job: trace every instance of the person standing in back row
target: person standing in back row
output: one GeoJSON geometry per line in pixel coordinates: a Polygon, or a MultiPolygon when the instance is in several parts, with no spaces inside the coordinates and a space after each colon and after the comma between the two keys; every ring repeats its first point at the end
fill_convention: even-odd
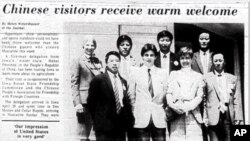
{"type": "MultiPolygon", "coordinates": [[[[207,32],[201,32],[199,35],[198,41],[199,43],[199,51],[194,53],[192,60],[191,68],[195,71],[203,75],[206,74],[212,70],[212,61],[211,56],[212,52],[211,51],[210,40],[211,38],[209,33],[207,32]]],[[[203,137],[204,141],[208,141],[207,135],[207,131],[205,126],[202,123],[203,137]]],[[[203,100],[200,105],[201,113],[203,113],[204,109],[203,110],[204,105],[203,100]]]]}
{"type": "Polygon", "coordinates": [[[191,65],[192,69],[199,73],[204,74],[205,74],[211,71],[212,70],[212,66],[211,55],[212,54],[210,44],[210,34],[207,32],[202,32],[199,36],[199,51],[194,53],[193,60],[192,58],[192,63],[191,65]]]}
{"type": "Polygon", "coordinates": [[[117,42],[117,47],[119,51],[120,57],[121,55],[121,60],[119,70],[120,75],[127,81],[129,82],[129,75],[131,71],[132,68],[137,65],[136,62],[136,61],[130,53],[133,45],[132,40],[128,35],[122,35],[118,37],[117,42]]]}
{"type": "Polygon", "coordinates": [[[160,50],[156,55],[155,66],[166,70],[167,72],[167,74],[165,75],[169,76],[169,73],[173,70],[178,70],[180,69],[180,65],[178,59],[178,57],[172,52],[170,50],[171,44],[172,46],[173,37],[172,33],[166,30],[162,30],[164,31],[159,32],[157,36],[157,40],[160,50]]]}

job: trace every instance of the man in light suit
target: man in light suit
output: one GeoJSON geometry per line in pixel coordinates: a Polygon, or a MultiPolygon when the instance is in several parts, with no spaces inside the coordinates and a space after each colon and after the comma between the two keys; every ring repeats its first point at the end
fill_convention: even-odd
{"type": "Polygon", "coordinates": [[[131,74],[133,79],[129,86],[129,95],[134,96],[133,107],[133,111],[135,119],[135,123],[134,127],[136,132],[135,135],[136,141],[149,141],[151,137],[153,141],[166,141],[166,128],[167,126],[165,113],[164,108],[166,96],[166,89],[167,81],[166,70],[155,67],[154,63],[156,56],[157,51],[155,46],[152,44],[145,44],[141,51],[141,55],[143,60],[143,66],[139,68],[134,69],[131,74]]]}
{"type": "Polygon", "coordinates": [[[230,131],[231,125],[243,124],[243,118],[241,93],[239,87],[237,77],[228,73],[224,72],[224,68],[225,64],[224,55],[221,53],[214,53],[212,56],[212,60],[214,69],[213,72],[210,72],[204,76],[204,81],[206,84],[206,91],[204,109],[204,121],[208,128],[208,132],[210,141],[230,141],[230,131]]]}
{"type": "Polygon", "coordinates": [[[178,58],[174,53],[170,51],[170,49],[173,39],[173,34],[166,30],[162,30],[164,31],[159,32],[157,36],[157,41],[159,45],[160,50],[156,55],[155,66],[166,70],[167,72],[167,76],[173,70],[179,70],[180,68],[180,64],[178,60],[178,58]]]}
{"type": "Polygon", "coordinates": [[[134,119],[132,114],[131,105],[130,99],[127,93],[127,82],[120,76],[118,72],[120,63],[120,56],[118,52],[112,51],[107,53],[105,59],[106,65],[107,63],[106,69],[106,73],[98,75],[91,81],[89,91],[89,96],[87,99],[87,103],[93,120],[96,137],[97,141],[125,141],[125,135],[126,131],[132,127],[134,122],[134,119]]]}
{"type": "Polygon", "coordinates": [[[83,55],[73,61],[71,68],[71,87],[73,99],[73,103],[76,110],[77,119],[78,119],[77,129],[77,133],[80,138],[81,139],[86,140],[90,139],[95,141],[95,137],[91,135],[92,122],[91,119],[90,114],[87,108],[87,103],[88,91],[90,82],[93,78],[95,76],[101,73],[102,65],[100,60],[93,55],[95,50],[97,46],[96,41],[93,36],[87,36],[84,38],[83,45],[83,55]]]}
{"type": "Polygon", "coordinates": [[[202,32],[199,36],[199,51],[194,53],[194,55],[192,61],[192,66],[191,64],[192,69],[198,72],[198,73],[205,74],[211,71],[212,70],[211,66],[212,67],[211,55],[212,53],[210,49],[210,34],[206,32],[202,32]]]}

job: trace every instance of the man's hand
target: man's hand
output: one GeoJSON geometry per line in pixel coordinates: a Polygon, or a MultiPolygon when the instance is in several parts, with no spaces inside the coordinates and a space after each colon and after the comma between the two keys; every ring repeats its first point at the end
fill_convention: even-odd
{"type": "Polygon", "coordinates": [[[208,120],[209,119],[205,118],[203,120],[205,126],[208,127],[208,120]]]}
{"type": "Polygon", "coordinates": [[[81,105],[83,104],[79,104],[75,106],[75,107],[77,113],[81,113],[85,112],[86,108],[81,105]]]}
{"type": "Polygon", "coordinates": [[[243,125],[243,120],[235,120],[235,125],[243,125]]]}
{"type": "Polygon", "coordinates": [[[219,109],[223,115],[227,110],[229,109],[227,108],[229,107],[225,106],[225,104],[220,102],[219,109]]]}

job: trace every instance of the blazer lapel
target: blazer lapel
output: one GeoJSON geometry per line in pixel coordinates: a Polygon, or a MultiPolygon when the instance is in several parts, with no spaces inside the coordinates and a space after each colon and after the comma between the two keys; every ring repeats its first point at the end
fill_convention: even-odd
{"type": "Polygon", "coordinates": [[[96,74],[92,71],[89,60],[88,60],[84,58],[83,61],[83,62],[87,69],[89,69],[90,72],[94,75],[96,74]]]}
{"type": "Polygon", "coordinates": [[[224,103],[224,100],[223,95],[222,97],[220,90],[219,92],[218,83],[216,80],[216,77],[213,73],[211,76],[211,81],[213,82],[211,82],[215,90],[217,96],[219,100],[220,101],[224,103]]]}
{"type": "Polygon", "coordinates": [[[90,60],[88,60],[84,58],[83,61],[85,65],[87,68],[87,69],[91,70],[90,71],[94,76],[99,74],[99,70],[96,70],[95,67],[93,67],[89,61],[90,60]]]}
{"type": "Polygon", "coordinates": [[[203,68],[201,62],[200,53],[196,53],[198,54],[194,57],[196,57],[195,61],[196,60],[198,67],[202,73],[204,73],[203,68]]]}
{"type": "MultiPolygon", "coordinates": [[[[230,76],[230,74],[229,76],[226,72],[225,74],[226,78],[226,90],[227,90],[231,89],[232,90],[232,94],[233,92],[235,87],[235,83],[233,81],[232,83],[232,78],[230,76]]],[[[229,99],[231,95],[230,94],[230,93],[227,92],[228,96],[229,99]]]]}
{"type": "Polygon", "coordinates": [[[109,76],[106,70],[104,77],[105,75],[105,80],[107,84],[109,89],[112,90],[113,94],[114,92],[113,87],[109,76]]]}
{"type": "Polygon", "coordinates": [[[212,52],[210,52],[209,55],[209,59],[208,68],[208,72],[212,71],[211,70],[212,64],[212,60],[211,55],[212,57],[212,52]]]}
{"type": "Polygon", "coordinates": [[[155,62],[155,66],[159,67],[160,69],[161,67],[161,61],[160,52],[158,52],[157,55],[155,62]]]}
{"type": "Polygon", "coordinates": [[[126,95],[127,93],[127,84],[126,80],[123,79],[120,74],[118,75],[120,79],[122,84],[123,94],[126,95]]]}

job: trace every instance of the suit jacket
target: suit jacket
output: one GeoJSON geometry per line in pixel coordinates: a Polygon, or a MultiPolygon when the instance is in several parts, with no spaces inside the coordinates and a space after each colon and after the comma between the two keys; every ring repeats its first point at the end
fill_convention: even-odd
{"type": "MultiPolygon", "coordinates": [[[[219,92],[218,88],[218,84],[216,80],[216,76],[213,71],[204,76],[204,81],[206,85],[206,94],[204,100],[204,115],[204,121],[208,121],[207,125],[217,125],[220,117],[220,113],[219,106],[220,102],[224,103],[223,100],[222,94],[219,92]]],[[[241,95],[237,78],[235,76],[228,73],[223,73],[226,77],[227,95],[228,93],[229,99],[229,110],[230,118],[233,125],[235,120],[243,120],[242,103],[241,95]]]]}
{"type": "Polygon", "coordinates": [[[128,97],[127,90],[127,83],[124,79],[119,76],[122,83],[124,96],[123,101],[124,106],[122,107],[121,112],[117,115],[116,109],[116,105],[114,92],[113,88],[112,83],[107,72],[106,73],[98,75],[91,81],[89,91],[89,96],[87,99],[87,104],[93,120],[95,132],[108,132],[116,130],[120,130],[124,131],[127,129],[132,127],[134,120],[132,113],[131,106],[130,98],[128,97]]]}
{"type": "MultiPolygon", "coordinates": [[[[174,70],[179,70],[181,68],[178,57],[174,54],[175,53],[170,52],[170,63],[169,68],[170,66],[169,70],[170,72],[174,70]]],[[[158,52],[156,56],[155,65],[157,67],[161,68],[161,59],[160,52],[158,52]]]]}
{"type": "Polygon", "coordinates": [[[93,78],[96,75],[101,73],[102,64],[101,63],[99,59],[95,57],[92,58],[93,63],[90,63],[90,60],[85,57],[86,56],[82,56],[73,61],[71,68],[71,87],[73,99],[74,106],[78,105],[79,104],[85,104],[87,103],[88,91],[90,82],[93,78]]]}
{"type": "Polygon", "coordinates": [[[142,67],[133,69],[131,78],[133,78],[130,83],[129,88],[129,95],[134,98],[132,104],[133,102],[133,112],[135,119],[135,123],[134,127],[137,128],[146,128],[150,122],[150,118],[152,117],[154,125],[158,128],[166,128],[166,118],[165,114],[164,107],[166,101],[165,99],[166,93],[165,89],[167,84],[167,80],[166,71],[162,69],[155,67],[151,70],[151,75],[153,87],[154,95],[153,99],[149,91],[148,80],[148,71],[146,66],[142,66],[142,67]]]}
{"type": "Polygon", "coordinates": [[[168,94],[167,98],[170,98],[171,98],[171,102],[170,101],[170,99],[167,99],[168,105],[172,108],[171,105],[175,106],[176,105],[181,104],[181,105],[190,107],[191,112],[198,122],[201,123],[203,122],[199,106],[203,98],[203,90],[204,84],[202,80],[202,75],[194,71],[190,68],[190,70],[183,70],[173,71],[170,73],[169,82],[167,93],[168,94]],[[170,103],[171,103],[173,104],[168,104],[170,103]]]}
{"type": "MultiPolygon", "coordinates": [[[[191,68],[197,72],[203,74],[204,74],[204,71],[202,65],[200,56],[200,52],[198,51],[199,52],[195,52],[193,56],[192,61],[191,68]]],[[[212,61],[211,54],[212,54],[210,51],[209,55],[210,55],[209,59],[210,59],[209,61],[208,68],[207,72],[211,72],[212,70],[212,61]]]]}

